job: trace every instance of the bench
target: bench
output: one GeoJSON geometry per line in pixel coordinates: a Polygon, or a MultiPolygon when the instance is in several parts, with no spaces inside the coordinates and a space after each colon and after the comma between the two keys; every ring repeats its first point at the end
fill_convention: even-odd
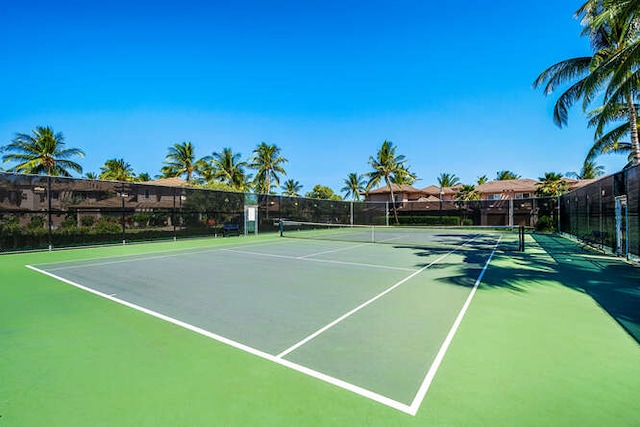
{"type": "Polygon", "coordinates": [[[227,223],[223,224],[222,229],[223,237],[225,237],[229,235],[235,235],[239,236],[240,234],[240,229],[239,224],[231,223],[227,223]]]}

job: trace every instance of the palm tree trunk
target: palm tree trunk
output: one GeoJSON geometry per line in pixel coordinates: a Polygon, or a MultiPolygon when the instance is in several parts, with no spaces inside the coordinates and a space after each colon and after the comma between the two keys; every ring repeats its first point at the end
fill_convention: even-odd
{"type": "Polygon", "coordinates": [[[270,173],[271,172],[267,171],[266,181],[266,185],[265,194],[269,195],[270,193],[270,173]]]}
{"type": "Polygon", "coordinates": [[[390,195],[395,222],[396,225],[400,224],[399,223],[397,212],[395,204],[395,199],[393,189],[388,177],[385,177],[385,180],[390,191],[390,195]]]}
{"type": "Polygon", "coordinates": [[[630,135],[632,155],[632,164],[636,165],[640,163],[640,144],[638,135],[637,122],[637,113],[633,99],[630,93],[626,95],[629,108],[629,115],[630,135]]]}

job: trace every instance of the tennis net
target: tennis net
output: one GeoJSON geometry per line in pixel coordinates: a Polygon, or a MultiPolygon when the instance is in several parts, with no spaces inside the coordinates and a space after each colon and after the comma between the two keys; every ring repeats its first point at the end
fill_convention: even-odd
{"type": "Polygon", "coordinates": [[[416,245],[426,247],[450,247],[472,242],[476,245],[486,245],[493,246],[500,240],[502,250],[524,251],[524,227],[520,226],[389,226],[336,224],[289,221],[280,221],[280,236],[285,237],[307,239],[402,245],[416,245]]]}

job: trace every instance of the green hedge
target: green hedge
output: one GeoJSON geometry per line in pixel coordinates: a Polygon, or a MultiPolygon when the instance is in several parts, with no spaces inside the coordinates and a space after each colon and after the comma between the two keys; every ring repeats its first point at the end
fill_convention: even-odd
{"type": "Polygon", "coordinates": [[[398,217],[400,225],[415,225],[434,226],[441,225],[448,226],[471,225],[473,224],[472,220],[468,219],[463,220],[457,216],[403,216],[398,217]]]}
{"type": "MultiPolygon", "coordinates": [[[[105,222],[100,227],[68,227],[52,230],[51,239],[53,247],[66,247],[122,243],[122,227],[118,224],[105,222]]],[[[9,227],[0,228],[0,251],[7,251],[41,249],[49,248],[49,236],[47,228],[27,229],[13,226],[9,227]]],[[[222,236],[222,229],[220,225],[213,227],[193,227],[177,229],[174,233],[173,229],[155,229],[151,228],[143,229],[125,229],[125,241],[141,241],[171,239],[175,237],[180,238],[214,236],[222,236]]]]}

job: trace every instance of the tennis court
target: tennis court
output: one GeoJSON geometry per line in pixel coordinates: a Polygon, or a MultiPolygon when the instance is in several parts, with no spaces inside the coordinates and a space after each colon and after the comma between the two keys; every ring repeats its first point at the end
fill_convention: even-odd
{"type": "MultiPolygon", "coordinates": [[[[86,417],[104,416],[104,424],[153,425],[187,422],[193,425],[248,425],[260,419],[262,424],[353,425],[497,425],[518,419],[521,425],[561,425],[565,419],[613,421],[607,425],[632,425],[640,396],[640,351],[633,337],[612,314],[569,287],[579,271],[584,277],[598,273],[591,254],[562,238],[562,251],[551,247],[557,237],[527,236],[526,252],[518,252],[520,235],[505,229],[375,230],[382,245],[368,242],[372,230],[337,230],[297,225],[296,237],[231,238],[4,256],[0,261],[17,273],[3,292],[24,309],[6,307],[14,316],[3,317],[5,339],[14,346],[6,355],[17,360],[20,352],[38,351],[15,332],[46,323],[54,337],[64,337],[64,342],[46,344],[48,348],[45,375],[57,366],[73,372],[73,360],[86,358],[93,362],[111,354],[106,366],[97,367],[111,372],[113,364],[125,375],[138,376],[129,367],[163,360],[172,372],[186,369],[166,352],[203,370],[171,376],[172,392],[154,390],[151,395],[189,400],[194,407],[156,422],[156,415],[120,414],[91,410],[86,417]],[[587,397],[602,399],[595,419],[588,404],[574,402],[587,397]],[[547,404],[542,414],[521,400],[527,397],[535,405],[547,404]],[[120,351],[105,350],[99,333],[120,351]],[[98,335],[88,340],[83,326],[94,328],[98,335]],[[212,395],[216,396],[213,410],[201,405],[212,395]],[[82,350],[65,360],[66,346],[82,350]],[[45,319],[38,317],[49,311],[48,298],[56,314],[45,319]],[[565,414],[562,405],[576,406],[565,414]],[[57,321],[66,326],[60,331],[54,326],[57,321]],[[217,369],[220,365],[231,367],[223,373],[217,369]],[[202,421],[209,416],[216,420],[211,424],[202,421]],[[566,245],[576,250],[569,257],[566,245]],[[610,365],[598,367],[605,358],[610,365]]],[[[40,417],[19,412],[42,399],[39,390],[15,385],[23,374],[3,369],[9,379],[1,391],[5,425],[36,425],[40,417]]],[[[96,402],[61,383],[44,389],[58,391],[59,401],[69,396],[83,410],[96,402]]],[[[637,271],[621,261],[613,260],[629,291],[637,291],[637,271]]],[[[97,391],[98,396],[118,386],[108,381],[79,389],[97,391]]],[[[67,416],[49,425],[80,425],[85,416],[67,416]]],[[[48,415],[58,412],[45,404],[35,411],[48,415]]],[[[633,326],[636,320],[626,314],[625,321],[633,326]]],[[[128,406],[114,397],[118,407],[128,406]]]]}

